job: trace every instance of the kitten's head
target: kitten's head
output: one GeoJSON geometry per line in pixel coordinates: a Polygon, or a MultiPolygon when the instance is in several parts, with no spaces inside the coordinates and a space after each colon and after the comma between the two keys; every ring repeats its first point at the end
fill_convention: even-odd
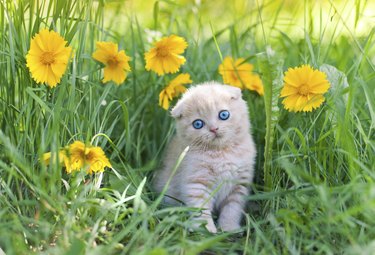
{"type": "Polygon", "coordinates": [[[235,87],[219,84],[214,82],[210,82],[195,86],[189,89],[178,102],[171,112],[172,116],[176,119],[177,134],[185,144],[205,148],[222,148],[238,142],[238,140],[243,138],[242,134],[245,134],[249,132],[250,125],[248,117],[248,111],[246,103],[241,97],[241,90],[235,87]]]}

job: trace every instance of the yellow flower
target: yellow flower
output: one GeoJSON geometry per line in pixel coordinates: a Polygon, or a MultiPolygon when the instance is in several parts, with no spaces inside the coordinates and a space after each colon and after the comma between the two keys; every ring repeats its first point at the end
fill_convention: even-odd
{"type": "MultiPolygon", "coordinates": [[[[87,173],[99,172],[103,172],[105,167],[112,167],[104,152],[100,147],[87,146],[83,143],[79,141],[75,141],[74,143],[60,150],[58,154],[60,164],[64,163],[65,168],[67,173],[71,173],[73,171],[77,171],[87,166],[87,173]]],[[[56,161],[57,154],[53,154],[50,152],[44,153],[42,159],[45,165],[49,165],[52,156],[55,163],[56,161]]]]}
{"type": "Polygon", "coordinates": [[[159,105],[166,110],[168,110],[170,103],[170,102],[173,98],[178,96],[186,91],[186,88],[182,85],[184,84],[188,84],[192,83],[192,81],[189,74],[180,74],[167,85],[169,86],[165,87],[160,93],[159,96],[159,105]]]}
{"type": "Polygon", "coordinates": [[[65,46],[67,43],[58,33],[44,29],[37,33],[31,41],[30,49],[26,57],[27,66],[29,69],[33,79],[38,83],[45,83],[52,88],[56,86],[60,81],[63,74],[65,73],[69,59],[72,49],[70,46],[65,46]]]}
{"type": "Polygon", "coordinates": [[[146,66],[146,70],[152,70],[158,74],[158,75],[162,75],[166,73],[176,73],[179,69],[181,65],[185,63],[186,59],[181,55],[187,47],[187,44],[184,38],[174,35],[170,35],[172,36],[162,38],[161,40],[155,43],[153,48],[149,51],[145,53],[146,66]]]}
{"type": "Polygon", "coordinates": [[[263,85],[259,76],[252,73],[253,65],[246,63],[244,59],[242,58],[235,60],[231,57],[226,57],[223,61],[223,63],[219,65],[219,73],[222,75],[224,83],[230,85],[243,89],[248,88],[246,89],[257,91],[259,95],[263,95],[263,85]]]}
{"type": "Polygon", "coordinates": [[[129,64],[130,58],[126,55],[124,50],[118,51],[118,45],[114,43],[110,42],[97,42],[96,44],[97,50],[91,55],[94,59],[104,64],[105,65],[104,72],[104,76],[103,83],[113,80],[118,86],[126,80],[127,72],[131,70],[129,64]]]}
{"type": "Polygon", "coordinates": [[[289,68],[284,77],[284,87],[282,88],[280,97],[286,97],[282,102],[286,110],[297,112],[302,111],[309,112],[318,107],[323,103],[325,99],[323,94],[327,92],[330,86],[325,73],[318,70],[314,70],[308,65],[302,65],[301,67],[289,68]]]}
{"type": "Polygon", "coordinates": [[[100,147],[87,146],[83,143],[79,141],[75,141],[74,143],[69,146],[70,154],[70,160],[71,164],[70,168],[66,169],[69,174],[73,171],[79,170],[86,166],[87,166],[87,173],[99,172],[103,172],[105,167],[112,167],[104,152],[100,147]]]}
{"type": "Polygon", "coordinates": [[[264,95],[264,89],[262,81],[258,75],[254,74],[253,74],[251,78],[252,78],[251,83],[246,83],[245,86],[247,89],[255,91],[260,95],[264,95]]]}

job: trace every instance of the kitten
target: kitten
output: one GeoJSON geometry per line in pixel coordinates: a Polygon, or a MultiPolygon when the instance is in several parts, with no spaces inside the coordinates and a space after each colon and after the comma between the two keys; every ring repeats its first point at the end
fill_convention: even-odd
{"type": "Polygon", "coordinates": [[[178,102],[171,112],[176,121],[176,127],[177,133],[168,146],[162,169],[156,173],[154,184],[156,191],[161,192],[169,179],[178,158],[188,145],[189,150],[172,179],[166,193],[165,202],[177,205],[179,200],[189,207],[203,208],[202,214],[198,218],[207,221],[206,228],[211,232],[218,232],[212,217],[213,210],[218,212],[218,226],[225,231],[232,231],[240,228],[241,218],[253,176],[256,151],[253,140],[250,134],[250,126],[248,110],[245,102],[241,97],[241,89],[212,82],[195,86],[188,90],[178,102]]]}

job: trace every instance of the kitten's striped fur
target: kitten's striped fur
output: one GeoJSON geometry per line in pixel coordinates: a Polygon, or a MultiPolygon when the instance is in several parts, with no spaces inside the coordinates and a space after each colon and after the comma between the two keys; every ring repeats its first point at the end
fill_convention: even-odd
{"type": "Polygon", "coordinates": [[[218,211],[218,227],[225,231],[231,231],[239,228],[245,202],[245,198],[249,193],[249,186],[252,182],[256,152],[253,140],[250,134],[250,125],[246,103],[242,100],[240,89],[211,82],[196,86],[188,90],[172,110],[172,115],[176,120],[177,133],[168,146],[161,170],[156,173],[154,184],[156,191],[161,192],[169,178],[179,156],[188,145],[190,148],[176,173],[173,177],[164,200],[170,204],[176,204],[181,200],[186,206],[203,208],[202,214],[198,217],[207,221],[207,229],[212,232],[217,231],[212,215],[213,211],[218,211]],[[196,129],[192,126],[192,122],[197,119],[201,119],[206,124],[200,129],[196,129]],[[230,117],[226,120],[218,119],[218,113],[223,110],[229,111],[230,117]],[[209,129],[219,129],[214,132],[209,129]]]}

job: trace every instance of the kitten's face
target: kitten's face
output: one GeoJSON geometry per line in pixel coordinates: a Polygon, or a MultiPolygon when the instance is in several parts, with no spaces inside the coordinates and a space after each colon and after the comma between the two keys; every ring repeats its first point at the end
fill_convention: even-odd
{"type": "Polygon", "coordinates": [[[243,132],[249,132],[249,126],[248,113],[246,104],[241,98],[241,91],[237,88],[224,85],[214,84],[203,84],[195,87],[188,91],[172,111],[172,115],[176,118],[177,133],[184,141],[188,145],[200,147],[203,149],[208,148],[222,148],[235,143],[240,139],[243,132]]]}

